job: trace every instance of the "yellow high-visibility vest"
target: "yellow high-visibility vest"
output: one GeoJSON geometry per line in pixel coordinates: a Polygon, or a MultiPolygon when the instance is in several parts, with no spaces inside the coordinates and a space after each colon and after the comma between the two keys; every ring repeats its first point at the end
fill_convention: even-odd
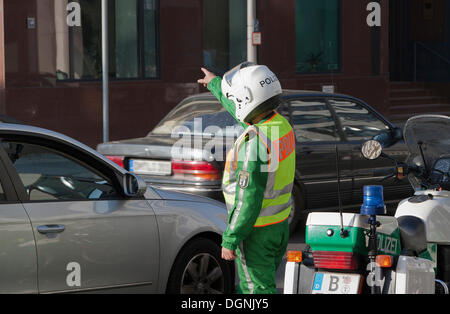
{"type": "Polygon", "coordinates": [[[277,112],[272,118],[260,124],[249,126],[242,135],[238,138],[233,147],[228,153],[223,178],[223,193],[228,210],[231,211],[238,201],[237,188],[239,188],[239,184],[237,176],[238,169],[238,161],[250,157],[245,155],[246,150],[242,148],[246,138],[250,135],[258,136],[260,146],[267,150],[268,162],[261,162],[261,166],[264,167],[268,174],[266,187],[264,191],[258,191],[258,193],[264,193],[264,198],[259,216],[254,226],[257,227],[262,227],[279,223],[287,219],[291,210],[291,195],[294,183],[295,169],[295,145],[296,139],[292,128],[288,121],[277,112]]]}

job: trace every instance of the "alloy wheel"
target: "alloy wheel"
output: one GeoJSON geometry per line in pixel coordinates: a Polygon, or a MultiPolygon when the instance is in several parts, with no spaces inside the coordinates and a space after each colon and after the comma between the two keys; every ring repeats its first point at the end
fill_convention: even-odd
{"type": "Polygon", "coordinates": [[[201,253],[196,255],[187,263],[182,276],[180,290],[181,294],[223,294],[225,290],[224,276],[220,265],[213,255],[206,253],[201,253]]]}

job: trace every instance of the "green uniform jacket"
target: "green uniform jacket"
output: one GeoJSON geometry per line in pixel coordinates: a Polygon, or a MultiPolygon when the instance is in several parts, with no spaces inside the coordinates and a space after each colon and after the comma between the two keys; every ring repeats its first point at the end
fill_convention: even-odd
{"type": "MultiPolygon", "coordinates": [[[[247,238],[254,228],[261,213],[261,209],[267,205],[265,197],[269,175],[268,171],[263,171],[270,166],[270,154],[268,150],[269,143],[266,143],[261,139],[265,137],[250,131],[253,127],[241,122],[236,118],[234,102],[223,96],[221,89],[221,78],[216,77],[208,84],[208,88],[230,114],[241,124],[244,129],[244,135],[236,141],[234,149],[232,151],[235,156],[233,162],[229,162],[229,156],[227,156],[227,163],[226,167],[234,167],[235,183],[233,190],[235,189],[234,202],[227,202],[227,204],[233,204],[231,208],[229,206],[228,226],[223,235],[222,242],[222,246],[231,250],[236,250],[240,243],[247,238]]],[[[264,128],[263,124],[269,125],[273,115],[265,118],[254,126],[264,128]]],[[[282,119],[282,123],[292,129],[287,121],[280,116],[278,119],[282,119]]],[[[286,201],[290,201],[290,194],[292,187],[290,185],[290,190],[285,196],[286,201]]],[[[288,215],[285,209],[282,215],[284,221],[288,215]]],[[[293,180],[293,176],[285,181],[293,180]]],[[[290,206],[286,209],[290,212],[290,206]]],[[[271,141],[266,138],[266,142],[271,141]]]]}

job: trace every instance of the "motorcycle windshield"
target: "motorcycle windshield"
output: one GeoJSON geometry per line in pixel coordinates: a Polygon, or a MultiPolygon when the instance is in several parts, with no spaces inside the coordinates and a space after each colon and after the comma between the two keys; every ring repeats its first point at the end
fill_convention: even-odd
{"type": "Polygon", "coordinates": [[[410,153],[408,160],[408,163],[413,163],[417,165],[425,166],[428,173],[430,174],[437,160],[446,157],[450,157],[450,117],[438,115],[423,115],[414,117],[408,120],[404,128],[404,139],[410,153]],[[424,165],[420,149],[423,151],[425,161],[425,165],[424,165]]]}

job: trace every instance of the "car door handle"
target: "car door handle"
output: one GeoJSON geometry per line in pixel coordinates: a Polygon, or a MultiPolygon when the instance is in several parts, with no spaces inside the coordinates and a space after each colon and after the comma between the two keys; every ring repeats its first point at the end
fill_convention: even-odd
{"type": "Polygon", "coordinates": [[[42,234],[54,234],[63,232],[65,230],[65,226],[63,225],[42,225],[37,228],[38,232],[42,234]]]}

